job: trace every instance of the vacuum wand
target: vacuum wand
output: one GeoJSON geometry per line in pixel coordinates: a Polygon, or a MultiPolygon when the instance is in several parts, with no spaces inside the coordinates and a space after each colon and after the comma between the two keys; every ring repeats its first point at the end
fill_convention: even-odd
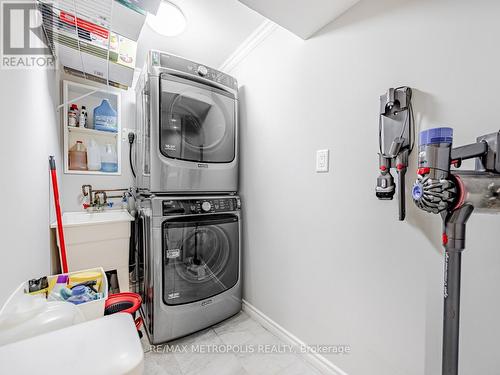
{"type": "Polygon", "coordinates": [[[406,150],[400,153],[399,153],[396,159],[396,167],[398,176],[397,187],[398,200],[399,200],[398,204],[399,208],[399,220],[402,221],[405,219],[406,212],[405,209],[405,177],[407,169],[408,159],[408,154],[410,153],[406,150]]]}
{"type": "Polygon", "coordinates": [[[398,193],[399,201],[399,220],[402,221],[404,220],[406,215],[405,204],[404,205],[405,199],[405,180],[406,168],[402,168],[401,170],[398,170],[397,195],[398,193]]]}
{"type": "Polygon", "coordinates": [[[443,343],[442,370],[442,374],[453,375],[458,374],[459,338],[460,295],[461,263],[461,251],[445,252],[445,277],[444,284],[445,292],[443,318],[443,343]]]}

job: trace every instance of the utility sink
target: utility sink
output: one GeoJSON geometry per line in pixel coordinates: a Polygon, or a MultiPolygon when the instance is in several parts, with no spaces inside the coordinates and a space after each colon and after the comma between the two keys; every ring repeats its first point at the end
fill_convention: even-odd
{"type": "MultiPolygon", "coordinates": [[[[130,223],[135,219],[125,210],[111,210],[92,213],[82,212],[68,212],[63,214],[63,224],[68,266],[69,272],[99,267],[103,267],[106,272],[116,270],[119,286],[121,292],[129,291],[129,248],[131,227],[130,223]]],[[[50,228],[57,228],[57,222],[53,222],[50,228]]],[[[56,235],[58,247],[60,238],[56,235]]]]}
{"type": "MultiPolygon", "coordinates": [[[[63,214],[63,223],[64,227],[71,227],[88,225],[92,225],[117,222],[129,222],[134,220],[132,216],[125,210],[109,210],[111,211],[94,212],[90,213],[86,212],[67,212],[63,214]]],[[[56,228],[58,222],[54,222],[51,226],[52,228],[56,228]]]]}

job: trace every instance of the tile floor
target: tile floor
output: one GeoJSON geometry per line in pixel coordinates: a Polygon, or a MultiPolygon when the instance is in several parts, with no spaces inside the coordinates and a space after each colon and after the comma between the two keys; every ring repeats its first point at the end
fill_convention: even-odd
{"type": "Polygon", "coordinates": [[[291,348],[242,311],[237,315],[213,327],[172,342],[167,345],[151,346],[145,334],[142,341],[145,352],[145,375],[321,375],[320,371],[313,367],[304,360],[301,354],[294,353],[291,348]],[[215,349],[220,352],[214,354],[215,349]]]}

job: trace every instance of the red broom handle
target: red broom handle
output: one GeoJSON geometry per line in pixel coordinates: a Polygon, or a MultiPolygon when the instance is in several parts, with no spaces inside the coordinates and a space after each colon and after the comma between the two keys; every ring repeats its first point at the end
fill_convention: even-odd
{"type": "Polygon", "coordinates": [[[55,160],[53,156],[49,156],[49,160],[52,182],[54,197],[54,201],[56,213],[57,221],[57,230],[59,238],[60,256],[61,256],[62,270],[63,273],[67,273],[68,269],[66,251],[63,228],[62,216],[60,204],[58,186],[55,160]]]}

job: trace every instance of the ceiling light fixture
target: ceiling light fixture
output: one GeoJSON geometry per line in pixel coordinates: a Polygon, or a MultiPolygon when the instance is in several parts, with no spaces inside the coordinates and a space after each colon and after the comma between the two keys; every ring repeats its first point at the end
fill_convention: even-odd
{"type": "Polygon", "coordinates": [[[180,34],[185,30],[187,22],[184,14],[178,6],[168,1],[163,0],[160,4],[157,14],[155,15],[148,13],[146,21],[151,28],[158,33],[165,36],[176,36],[180,34]]]}

